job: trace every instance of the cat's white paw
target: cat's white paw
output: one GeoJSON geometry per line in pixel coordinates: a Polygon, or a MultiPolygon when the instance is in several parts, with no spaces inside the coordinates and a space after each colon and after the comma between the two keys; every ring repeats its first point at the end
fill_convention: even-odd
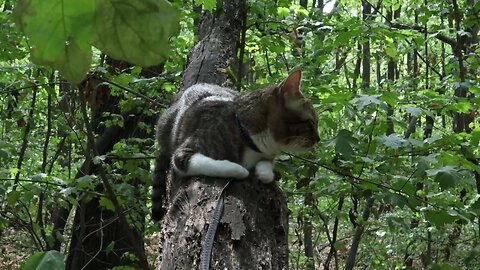
{"type": "Polygon", "coordinates": [[[221,164],[218,165],[222,168],[222,174],[224,174],[219,176],[226,177],[231,177],[239,179],[243,179],[248,177],[249,176],[249,172],[247,169],[240,165],[226,160],[217,161],[221,164]]]}
{"type": "Polygon", "coordinates": [[[247,169],[240,165],[236,163],[226,160],[215,160],[200,153],[195,153],[197,154],[192,155],[190,159],[188,168],[187,175],[202,175],[214,177],[233,178],[242,179],[248,177],[249,173],[247,169]]]}
{"type": "Polygon", "coordinates": [[[257,178],[263,183],[269,183],[273,182],[274,178],[273,165],[271,162],[267,161],[259,161],[256,165],[255,169],[255,173],[256,177],[257,178]]]}

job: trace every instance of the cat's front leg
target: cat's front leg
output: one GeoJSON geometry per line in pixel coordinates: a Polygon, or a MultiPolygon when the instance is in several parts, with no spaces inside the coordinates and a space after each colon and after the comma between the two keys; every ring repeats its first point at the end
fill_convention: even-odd
{"type": "Polygon", "coordinates": [[[239,164],[226,160],[216,160],[204,155],[200,153],[194,153],[183,149],[176,151],[174,158],[174,164],[176,170],[185,175],[193,176],[198,175],[202,175],[214,177],[233,178],[242,179],[248,177],[249,171],[239,164]]]}
{"type": "Polygon", "coordinates": [[[263,160],[257,163],[255,167],[255,174],[258,179],[263,183],[269,183],[273,182],[274,179],[273,164],[271,161],[267,161],[263,160]]]}

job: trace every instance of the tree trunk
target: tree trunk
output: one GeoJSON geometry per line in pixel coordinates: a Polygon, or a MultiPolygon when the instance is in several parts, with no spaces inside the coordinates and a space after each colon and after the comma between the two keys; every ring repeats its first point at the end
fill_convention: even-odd
{"type": "MultiPolygon", "coordinates": [[[[362,87],[364,90],[369,88],[370,86],[370,35],[368,32],[364,45],[363,43],[362,52],[363,57],[362,74],[362,87]]],[[[367,23],[372,20],[371,15],[371,8],[370,4],[366,1],[362,1],[362,8],[363,6],[362,13],[363,20],[366,24],[367,23]]]]}
{"type": "MultiPolygon", "coordinates": [[[[129,206],[127,211],[123,211],[114,205],[115,211],[108,210],[100,204],[100,197],[91,198],[82,195],[78,200],[79,204],[76,208],[72,228],[72,234],[66,262],[67,269],[106,269],[121,265],[133,266],[137,269],[149,269],[143,245],[143,226],[133,226],[133,219],[143,225],[144,213],[134,205],[129,206]],[[135,260],[126,254],[135,255],[135,260]]],[[[135,138],[152,138],[153,134],[138,128],[140,122],[153,126],[155,122],[155,117],[137,112],[136,108],[124,113],[120,112],[118,106],[121,98],[108,95],[109,91],[108,86],[102,85],[97,77],[93,75],[85,80],[79,89],[86,92],[85,88],[93,86],[90,93],[104,93],[102,106],[93,109],[90,125],[99,136],[89,147],[95,149],[96,155],[104,155],[112,151],[114,145],[122,139],[135,138]],[[104,120],[102,116],[105,112],[121,114],[124,120],[124,127],[113,125],[102,130],[100,123],[104,120]]],[[[106,194],[106,198],[110,199],[114,203],[111,196],[115,197],[115,194],[109,194],[105,184],[105,178],[113,178],[92,162],[92,156],[87,155],[86,159],[74,179],[87,175],[100,175],[96,189],[97,192],[106,194]]],[[[54,224],[57,231],[63,232],[67,218],[72,208],[72,204],[64,208],[59,208],[54,211],[54,224]]],[[[128,183],[135,187],[133,196],[138,199],[140,205],[145,205],[141,198],[146,198],[145,183],[142,179],[130,179],[128,183]]],[[[142,69],[142,75],[147,76],[154,76],[162,72],[162,65],[142,69]]],[[[107,58],[110,68],[130,64],[107,58]]],[[[148,162],[143,162],[138,167],[148,171],[148,162]]],[[[108,164],[112,161],[108,159],[104,163],[108,164]]],[[[128,173],[121,171],[121,175],[128,173]]],[[[109,183],[115,180],[108,179],[109,183]]]]}
{"type": "MultiPolygon", "coordinates": [[[[212,254],[212,269],[286,269],[288,261],[288,249],[287,245],[288,225],[286,199],[276,184],[264,185],[249,179],[244,180],[236,180],[225,190],[225,208],[215,238],[212,254]]],[[[163,221],[162,232],[162,247],[157,269],[197,269],[199,265],[201,245],[212,217],[217,198],[228,179],[200,177],[194,177],[177,184],[170,173],[167,181],[169,208],[163,221]]],[[[235,54],[244,17],[245,0],[225,0],[214,15],[206,13],[201,22],[199,32],[199,42],[190,52],[180,91],[196,83],[202,82],[213,83],[221,85],[226,84],[227,76],[225,72],[235,54]]]]}
{"type": "MultiPolygon", "coordinates": [[[[365,224],[356,224],[356,216],[351,217],[352,224],[353,222],[356,227],[355,232],[347,258],[346,257],[345,269],[350,270],[354,267],[357,254],[360,242],[365,228],[365,224]]],[[[369,33],[367,36],[367,40],[363,46],[362,55],[363,53],[362,72],[362,89],[367,90],[370,86],[370,50],[369,33]]],[[[364,23],[369,23],[372,21],[371,12],[371,7],[368,1],[362,1],[362,16],[364,23]]],[[[362,215],[363,220],[367,221],[370,215],[371,208],[373,207],[374,199],[371,194],[365,196],[366,201],[366,205],[362,215]]],[[[354,205],[354,211],[352,208],[351,213],[356,212],[357,202],[355,201],[351,201],[354,205]]],[[[356,200],[357,194],[352,193],[352,197],[356,200]]]]}
{"type": "MultiPolygon", "coordinates": [[[[126,216],[133,212],[142,216],[141,210],[134,206],[128,211],[124,212],[115,205],[115,213],[101,206],[99,197],[90,198],[86,196],[80,199],[76,210],[72,228],[72,237],[66,262],[67,269],[105,269],[121,265],[129,265],[134,266],[138,269],[148,269],[148,266],[143,246],[143,228],[136,227],[128,223],[126,216]],[[133,260],[128,256],[124,256],[128,252],[135,256],[137,260],[133,260]]],[[[154,125],[154,118],[150,119],[141,114],[132,113],[123,114],[125,120],[124,127],[113,126],[104,130],[93,147],[98,154],[105,154],[112,150],[115,143],[125,138],[142,138],[154,136],[152,134],[148,134],[137,128],[139,122],[145,122],[154,125]]],[[[76,176],[92,174],[100,175],[97,187],[97,192],[105,193],[112,202],[114,194],[109,194],[104,178],[112,176],[106,174],[102,175],[102,169],[92,162],[92,156],[87,156],[84,165],[76,176]]],[[[107,112],[114,112],[118,106],[119,98],[109,97],[104,105],[107,112]]],[[[143,198],[141,193],[145,190],[140,188],[140,184],[144,185],[141,180],[129,180],[130,184],[139,186],[134,192],[136,198],[143,198]]],[[[102,112],[96,111],[90,125],[96,128],[102,112]]],[[[138,217],[129,217],[134,220],[143,219],[138,217]]],[[[148,170],[144,165],[143,169],[148,170]]]]}

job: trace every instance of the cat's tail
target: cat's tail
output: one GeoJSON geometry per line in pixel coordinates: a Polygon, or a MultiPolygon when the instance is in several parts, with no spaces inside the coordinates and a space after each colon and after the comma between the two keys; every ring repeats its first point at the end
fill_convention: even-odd
{"type": "Polygon", "coordinates": [[[155,167],[153,176],[152,201],[152,211],[151,215],[153,220],[158,221],[165,215],[166,211],[166,206],[167,202],[166,197],[166,179],[169,168],[170,162],[170,155],[164,153],[160,153],[156,158],[155,163],[155,167]]]}
{"type": "Polygon", "coordinates": [[[172,153],[171,148],[171,142],[172,131],[174,128],[175,119],[178,111],[178,106],[174,103],[170,108],[166,110],[162,116],[160,117],[156,127],[157,131],[156,138],[160,148],[155,161],[155,166],[153,175],[152,200],[152,219],[156,221],[160,220],[165,215],[167,207],[167,197],[166,182],[168,173],[170,169],[170,165],[172,153]]]}

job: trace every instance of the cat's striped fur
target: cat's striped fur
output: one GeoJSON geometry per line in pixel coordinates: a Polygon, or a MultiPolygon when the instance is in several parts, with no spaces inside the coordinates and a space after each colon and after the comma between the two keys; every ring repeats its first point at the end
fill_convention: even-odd
{"type": "Polygon", "coordinates": [[[152,199],[152,219],[157,220],[163,216],[165,208],[165,181],[167,172],[171,167],[179,177],[199,175],[240,179],[248,177],[251,170],[261,182],[268,183],[273,181],[273,159],[283,150],[305,150],[314,146],[319,140],[317,129],[317,117],[312,105],[305,99],[300,90],[301,71],[294,71],[282,83],[264,89],[240,94],[231,89],[209,84],[198,84],[186,89],[160,118],[157,127],[157,138],[160,148],[156,163],[152,199]]]}

